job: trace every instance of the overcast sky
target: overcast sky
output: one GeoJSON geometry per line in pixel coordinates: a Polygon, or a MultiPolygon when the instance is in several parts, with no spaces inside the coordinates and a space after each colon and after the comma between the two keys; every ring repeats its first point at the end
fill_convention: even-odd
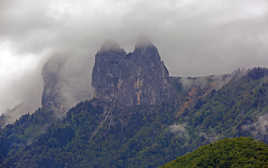
{"type": "MultiPolygon", "coordinates": [[[[42,89],[42,81],[40,75],[40,70],[48,57],[55,54],[63,54],[74,57],[87,57],[88,61],[93,60],[96,51],[105,40],[116,40],[120,45],[128,50],[132,50],[137,36],[144,35],[151,39],[153,43],[157,46],[164,61],[172,75],[189,76],[228,73],[240,67],[268,66],[268,0],[262,0],[92,0],[88,1],[80,0],[0,0],[0,113],[21,102],[31,102],[31,110],[38,106],[42,89]]],[[[91,68],[92,63],[88,63],[91,68]]]]}

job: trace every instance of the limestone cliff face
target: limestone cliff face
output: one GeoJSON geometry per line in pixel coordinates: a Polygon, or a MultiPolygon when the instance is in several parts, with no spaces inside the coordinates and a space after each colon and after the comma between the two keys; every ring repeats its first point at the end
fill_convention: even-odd
{"type": "Polygon", "coordinates": [[[157,49],[152,43],[148,43],[141,45],[136,45],[135,50],[128,54],[116,44],[112,42],[103,45],[96,55],[95,60],[95,65],[93,69],[92,80],[92,85],[95,89],[95,97],[98,98],[116,102],[125,105],[150,105],[159,104],[169,100],[170,94],[169,74],[163,62],[162,62],[157,49]]]}

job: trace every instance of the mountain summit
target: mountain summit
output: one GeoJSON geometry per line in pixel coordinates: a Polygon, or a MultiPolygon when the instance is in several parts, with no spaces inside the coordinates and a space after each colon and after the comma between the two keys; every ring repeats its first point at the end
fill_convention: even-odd
{"type": "Polygon", "coordinates": [[[168,71],[160,57],[157,48],[151,43],[146,43],[146,45],[136,44],[135,50],[131,53],[127,53],[114,42],[110,42],[103,45],[96,55],[95,60],[95,64],[92,76],[92,85],[95,89],[95,97],[97,98],[115,102],[125,105],[148,105],[159,104],[168,99],[170,86],[168,81],[169,79],[169,75],[168,71]],[[108,48],[106,44],[112,44],[108,46],[108,48]]]}

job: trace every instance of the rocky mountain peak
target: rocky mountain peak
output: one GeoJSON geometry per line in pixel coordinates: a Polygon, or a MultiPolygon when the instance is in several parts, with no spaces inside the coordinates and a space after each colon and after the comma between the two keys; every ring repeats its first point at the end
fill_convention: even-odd
{"type": "Polygon", "coordinates": [[[119,63],[117,62],[121,60],[126,56],[126,52],[122,49],[120,47],[116,42],[112,41],[106,41],[101,47],[99,51],[97,53],[95,57],[95,64],[100,64],[102,66],[112,66],[109,64],[114,64],[119,63]]]}
{"type": "Polygon", "coordinates": [[[114,51],[118,51],[123,50],[119,47],[121,46],[116,42],[111,40],[108,40],[104,42],[99,51],[100,52],[105,52],[114,51]]]}
{"type": "Polygon", "coordinates": [[[151,46],[155,46],[154,45],[147,37],[142,36],[138,38],[135,45],[135,49],[142,48],[146,48],[151,46]]]}
{"type": "Polygon", "coordinates": [[[114,49],[106,50],[101,49],[95,56],[95,65],[93,69],[92,80],[92,85],[95,89],[95,97],[98,98],[116,102],[120,104],[127,105],[135,105],[154,104],[158,104],[166,100],[169,87],[168,78],[169,77],[168,72],[164,64],[161,60],[160,56],[156,47],[152,44],[147,43],[142,45],[136,45],[135,49],[132,53],[127,53],[119,47],[115,50],[114,49]]]}
{"type": "Polygon", "coordinates": [[[146,62],[148,64],[149,62],[153,62],[157,64],[156,65],[160,66],[160,65],[162,62],[157,48],[152,44],[146,44],[148,45],[138,46],[136,44],[136,46],[133,53],[132,54],[132,59],[138,59],[138,60],[146,62]]]}

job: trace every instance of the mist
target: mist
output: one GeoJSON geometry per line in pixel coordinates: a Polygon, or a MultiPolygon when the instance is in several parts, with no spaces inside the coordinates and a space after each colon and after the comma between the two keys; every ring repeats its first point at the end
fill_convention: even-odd
{"type": "MultiPolygon", "coordinates": [[[[94,55],[105,40],[114,40],[127,50],[132,50],[138,36],[144,35],[148,38],[158,47],[160,54],[172,76],[194,76],[229,73],[239,68],[248,68],[256,66],[268,66],[267,48],[268,38],[268,2],[264,0],[253,1],[249,0],[168,0],[164,1],[158,0],[94,0],[90,1],[52,0],[43,1],[29,0],[0,0],[0,76],[2,80],[0,87],[0,115],[22,103],[26,106],[21,113],[32,112],[40,106],[43,83],[41,75],[42,68],[49,58],[59,55],[65,56],[68,61],[61,74],[65,80],[69,80],[72,86],[64,87],[64,93],[71,98],[77,92],[84,92],[78,88],[90,88],[90,82],[91,70],[94,64],[94,55]],[[75,91],[69,91],[72,87],[75,91]]],[[[77,100],[71,99],[72,105],[77,100]]]]}

